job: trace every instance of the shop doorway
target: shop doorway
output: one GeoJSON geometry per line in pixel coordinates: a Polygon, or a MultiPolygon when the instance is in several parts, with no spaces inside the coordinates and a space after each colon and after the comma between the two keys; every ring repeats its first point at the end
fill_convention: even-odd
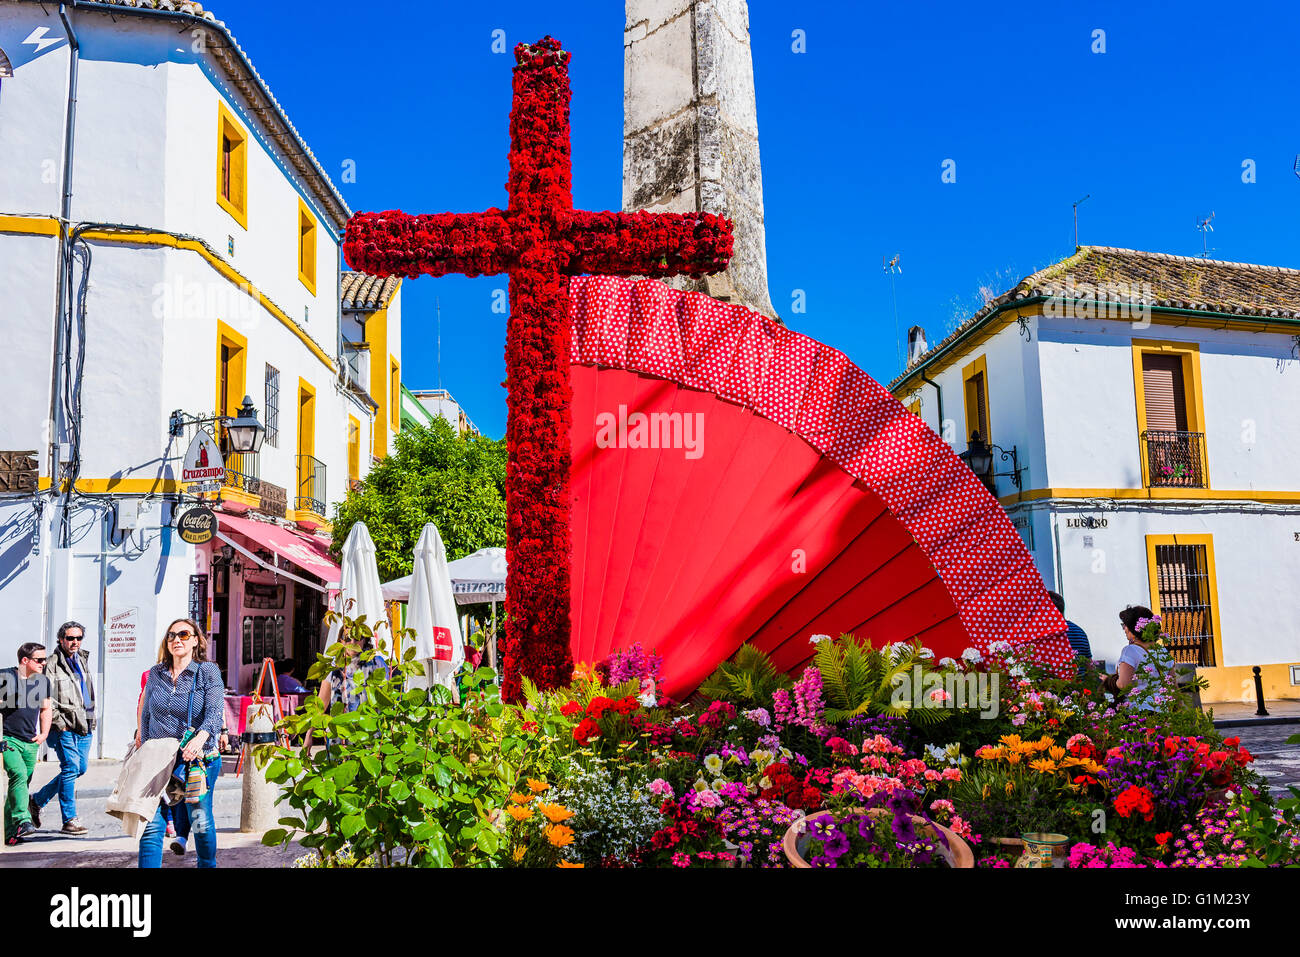
{"type": "Polygon", "coordinates": [[[300,583],[294,583],[293,654],[296,675],[305,683],[308,668],[315,663],[317,652],[324,649],[321,635],[323,615],[323,596],[316,590],[300,583]]]}

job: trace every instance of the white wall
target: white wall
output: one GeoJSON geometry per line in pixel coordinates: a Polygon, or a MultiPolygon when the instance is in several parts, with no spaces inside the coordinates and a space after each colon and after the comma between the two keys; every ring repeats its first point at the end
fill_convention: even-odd
{"type": "Polygon", "coordinates": [[[1063,594],[1067,603],[1066,616],[1083,627],[1090,637],[1094,655],[1114,662],[1125,642],[1116,614],[1128,604],[1151,604],[1146,542],[1146,535],[1212,535],[1223,657],[1224,666],[1248,666],[1300,661],[1300,593],[1294,585],[1300,578],[1300,544],[1293,538],[1298,525],[1296,515],[1244,514],[1238,511],[1172,507],[1161,511],[1100,511],[1060,510],[1056,517],[1060,538],[1063,594]],[[1106,529],[1067,528],[1066,519],[1083,514],[1106,518],[1106,529]]]}
{"type": "MultiPolygon", "coordinates": [[[[930,427],[947,440],[956,453],[965,452],[973,425],[966,422],[963,368],[983,356],[988,370],[987,397],[988,411],[992,435],[984,437],[1006,450],[1016,448],[1021,468],[1022,488],[1033,488],[1046,471],[1041,431],[1042,411],[1036,356],[1038,346],[1035,319],[1029,318],[1030,338],[1025,338],[1015,323],[1003,329],[938,373],[926,373],[943,391],[943,412],[948,424],[940,423],[937,394],[934,386],[921,382],[900,399],[907,405],[915,396],[921,399],[921,417],[930,427]]],[[[997,494],[1003,496],[1016,491],[1009,477],[1001,476],[996,479],[997,494]]],[[[995,458],[994,471],[1002,474],[1011,472],[1011,462],[995,458]]]]}
{"type": "Polygon", "coordinates": [[[1286,335],[1154,325],[1137,331],[1128,323],[1092,320],[1045,319],[1040,322],[1039,358],[1045,416],[1048,477],[1039,487],[1140,489],[1142,485],[1132,358],[1133,338],[1199,343],[1210,487],[1221,490],[1300,490],[1300,446],[1296,424],[1300,419],[1300,361],[1287,359],[1293,342],[1286,335]]]}

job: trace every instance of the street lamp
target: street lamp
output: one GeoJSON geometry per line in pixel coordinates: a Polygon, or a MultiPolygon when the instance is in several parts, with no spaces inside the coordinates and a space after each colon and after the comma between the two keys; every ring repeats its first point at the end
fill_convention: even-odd
{"type": "Polygon", "coordinates": [[[250,396],[246,395],[236,416],[215,415],[206,417],[189,415],[181,410],[174,411],[169,418],[169,436],[178,437],[183,436],[185,427],[191,425],[200,426],[210,423],[216,423],[225,427],[226,439],[232,452],[239,454],[254,454],[260,450],[265,434],[265,429],[259,422],[250,396]]]}
{"type": "Polygon", "coordinates": [[[246,395],[236,417],[226,419],[226,431],[232,450],[240,454],[257,453],[261,447],[265,431],[259,422],[250,396],[246,395]]]}
{"type": "Polygon", "coordinates": [[[959,455],[962,460],[991,492],[995,492],[995,477],[1008,477],[1017,490],[1021,489],[1021,469],[1018,463],[1018,455],[1016,447],[1006,450],[995,444],[986,443],[981,437],[979,431],[971,432],[967,450],[959,455]],[[1011,461],[1011,471],[1004,473],[993,473],[993,455],[995,451],[999,454],[999,461],[1011,461]]]}

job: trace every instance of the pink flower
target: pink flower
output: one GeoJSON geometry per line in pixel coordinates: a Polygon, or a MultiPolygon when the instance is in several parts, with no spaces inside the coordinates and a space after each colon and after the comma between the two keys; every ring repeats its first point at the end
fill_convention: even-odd
{"type": "Polygon", "coordinates": [[[670,784],[662,778],[658,778],[650,783],[649,790],[658,797],[670,800],[674,798],[674,793],[670,784]]]}

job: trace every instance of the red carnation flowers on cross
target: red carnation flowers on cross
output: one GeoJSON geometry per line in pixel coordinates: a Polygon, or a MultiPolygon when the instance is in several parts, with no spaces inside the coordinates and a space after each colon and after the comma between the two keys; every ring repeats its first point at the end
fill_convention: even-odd
{"type": "Polygon", "coordinates": [[[569,454],[571,414],[569,277],[584,274],[661,277],[680,274],[697,277],[724,269],[733,252],[731,222],[707,213],[666,214],[574,211],[571,192],[569,54],[550,36],[535,44],[520,44],[515,51],[507,210],[411,216],[399,211],[357,214],[348,224],[343,251],[351,267],[381,276],[509,275],[511,279],[506,354],[508,395],[507,542],[509,616],[502,650],[504,699],[517,700],[524,674],[544,689],[566,684],[572,669],[569,608],[571,564],[569,454]]]}

